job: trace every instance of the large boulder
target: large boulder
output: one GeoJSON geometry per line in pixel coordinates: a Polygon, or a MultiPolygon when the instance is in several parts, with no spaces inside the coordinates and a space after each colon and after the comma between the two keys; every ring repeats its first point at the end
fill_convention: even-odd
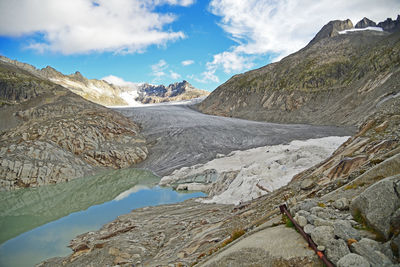
{"type": "Polygon", "coordinates": [[[358,254],[350,253],[341,258],[337,263],[337,266],[340,267],[352,267],[356,266],[361,267],[370,267],[370,265],[368,261],[366,259],[359,255],[358,254]]]}
{"type": "Polygon", "coordinates": [[[367,238],[363,238],[358,242],[351,244],[351,250],[352,252],[362,256],[363,257],[372,265],[370,266],[391,266],[392,264],[391,260],[380,250],[382,250],[379,243],[373,240],[367,238]]]}
{"type": "Polygon", "coordinates": [[[390,225],[391,219],[395,214],[395,213],[400,206],[400,174],[386,178],[378,182],[371,186],[352,201],[350,208],[353,216],[356,217],[361,216],[369,226],[375,230],[387,240],[391,237],[392,233],[390,225]]]}

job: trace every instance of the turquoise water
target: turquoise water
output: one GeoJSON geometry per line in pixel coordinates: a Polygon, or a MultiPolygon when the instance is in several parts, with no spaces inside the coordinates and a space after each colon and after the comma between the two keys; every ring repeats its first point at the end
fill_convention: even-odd
{"type": "Polygon", "coordinates": [[[160,179],[147,171],[134,169],[126,169],[103,173],[103,174],[80,179],[66,183],[32,189],[25,189],[12,192],[1,192],[0,197],[0,242],[4,242],[0,247],[0,266],[32,266],[48,258],[67,255],[72,252],[67,246],[70,240],[80,234],[98,229],[103,225],[113,220],[119,215],[128,213],[132,210],[142,207],[180,202],[190,198],[204,196],[201,192],[191,193],[179,193],[168,188],[162,188],[155,186],[160,179]]]}

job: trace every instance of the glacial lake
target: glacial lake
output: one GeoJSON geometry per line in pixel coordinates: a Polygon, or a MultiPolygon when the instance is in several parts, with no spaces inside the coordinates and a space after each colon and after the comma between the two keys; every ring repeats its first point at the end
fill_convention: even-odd
{"type": "Polygon", "coordinates": [[[125,169],[105,172],[94,176],[73,180],[67,183],[25,189],[9,192],[0,192],[0,267],[7,266],[29,267],[49,258],[68,255],[73,251],[68,247],[69,241],[78,235],[90,231],[97,230],[120,215],[128,213],[134,209],[149,206],[153,206],[180,202],[190,198],[206,196],[200,192],[179,193],[169,188],[161,188],[155,185],[160,181],[158,177],[147,171],[138,169],[125,169]]]}

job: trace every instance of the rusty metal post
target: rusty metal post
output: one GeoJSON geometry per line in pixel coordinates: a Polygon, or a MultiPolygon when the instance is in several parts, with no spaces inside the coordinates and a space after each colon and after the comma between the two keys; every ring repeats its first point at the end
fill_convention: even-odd
{"type": "Polygon", "coordinates": [[[323,252],[318,250],[316,245],[309,235],[306,233],[304,231],[300,225],[294,220],[290,213],[287,209],[287,206],[284,204],[279,207],[282,214],[285,214],[294,225],[295,227],[303,237],[308,243],[309,247],[310,247],[315,251],[318,256],[327,267],[334,267],[334,265],[328,260],[326,256],[323,252]]]}

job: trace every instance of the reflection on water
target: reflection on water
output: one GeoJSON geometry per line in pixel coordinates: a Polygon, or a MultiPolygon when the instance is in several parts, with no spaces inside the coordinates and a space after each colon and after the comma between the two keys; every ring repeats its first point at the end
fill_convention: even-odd
{"type": "Polygon", "coordinates": [[[38,226],[65,216],[71,213],[86,209],[91,206],[103,203],[113,199],[122,192],[131,188],[136,185],[141,185],[150,187],[154,185],[159,181],[158,177],[147,171],[132,168],[128,169],[108,171],[97,175],[70,181],[70,182],[36,188],[30,188],[7,192],[0,192],[0,234],[0,244],[9,239],[38,226]]]}
{"type": "Polygon", "coordinates": [[[134,169],[126,169],[109,172],[94,176],[76,180],[66,183],[32,189],[25,189],[13,192],[1,192],[0,197],[0,237],[2,242],[16,236],[0,246],[0,266],[31,266],[45,259],[57,256],[64,256],[72,252],[67,246],[70,240],[82,233],[99,229],[102,225],[113,220],[118,216],[129,212],[133,209],[148,206],[179,202],[192,197],[204,196],[204,193],[181,194],[170,189],[153,187],[160,179],[147,171],[134,169]]]}

